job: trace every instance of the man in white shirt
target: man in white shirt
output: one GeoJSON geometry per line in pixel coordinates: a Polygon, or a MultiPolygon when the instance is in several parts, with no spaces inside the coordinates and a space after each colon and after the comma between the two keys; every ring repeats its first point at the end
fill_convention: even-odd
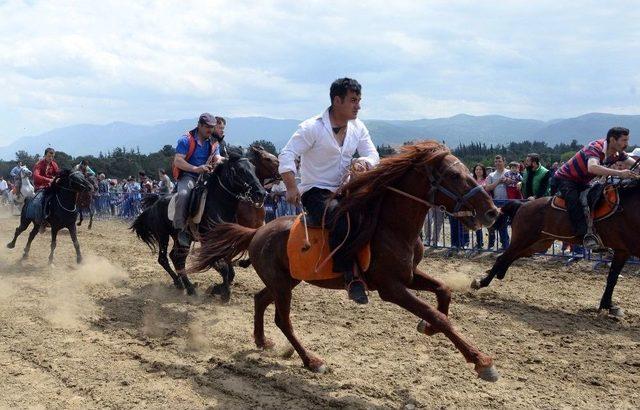
{"type": "MultiPolygon", "coordinates": [[[[286,198],[288,202],[295,205],[301,202],[312,220],[320,222],[327,206],[327,224],[332,229],[329,235],[329,242],[331,249],[335,249],[344,241],[349,231],[345,217],[333,220],[333,212],[337,205],[337,200],[328,201],[346,176],[356,150],[359,156],[355,161],[355,169],[364,170],[369,169],[379,163],[379,156],[364,123],[357,119],[361,98],[361,86],[356,80],[348,78],[337,79],[331,86],[330,91],[331,106],[320,115],[312,117],[301,123],[296,131],[279,155],[279,171],[286,186],[286,198]],[[301,181],[298,187],[295,178],[296,168],[295,159],[300,157],[300,171],[301,181]]],[[[338,249],[333,258],[334,270],[343,273],[350,298],[357,303],[364,304],[368,302],[363,282],[354,275],[354,260],[344,255],[338,249]]]]}

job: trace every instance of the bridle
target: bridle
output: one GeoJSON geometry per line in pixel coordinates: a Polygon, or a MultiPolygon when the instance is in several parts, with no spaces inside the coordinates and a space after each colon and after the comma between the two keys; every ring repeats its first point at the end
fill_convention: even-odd
{"type": "MultiPolygon", "coordinates": [[[[241,193],[235,193],[226,186],[221,179],[218,174],[215,174],[219,185],[226,193],[238,201],[248,203],[252,205],[253,207],[258,209],[264,207],[264,201],[257,203],[251,198],[252,188],[248,183],[244,182],[243,183],[246,190],[241,193]]],[[[237,161],[250,161],[246,158],[242,158],[237,161]]]]}
{"type": "MultiPolygon", "coordinates": [[[[55,197],[59,206],[66,212],[73,213],[77,211],[77,200],[79,192],[71,188],[72,180],[71,182],[71,177],[72,173],[67,177],[67,183],[68,187],[59,184],[59,178],[56,182],[57,187],[62,190],[69,191],[75,193],[75,199],[73,203],[74,204],[73,209],[69,209],[65,207],[62,203],[58,194],[58,192],[55,193],[55,197]]],[[[78,170],[74,172],[79,172],[78,170]]]]}
{"type": "Polygon", "coordinates": [[[476,213],[475,209],[464,211],[460,209],[467,206],[471,198],[485,189],[481,186],[476,186],[464,194],[455,193],[445,187],[441,184],[442,180],[452,167],[462,163],[458,160],[446,167],[444,171],[440,172],[438,176],[435,176],[436,172],[435,168],[431,166],[431,172],[427,172],[431,187],[427,194],[427,200],[422,199],[391,186],[387,186],[387,189],[414,200],[427,206],[436,208],[448,215],[455,217],[474,217],[476,213]],[[438,192],[452,199],[455,203],[452,211],[447,210],[445,206],[435,204],[435,197],[438,192]]]}

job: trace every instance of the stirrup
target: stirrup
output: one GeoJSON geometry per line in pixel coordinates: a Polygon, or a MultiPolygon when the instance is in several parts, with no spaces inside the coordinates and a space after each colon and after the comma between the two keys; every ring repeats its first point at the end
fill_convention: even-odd
{"type": "Polygon", "coordinates": [[[583,246],[587,249],[594,253],[600,253],[607,252],[608,249],[604,246],[600,238],[597,234],[593,233],[586,233],[583,238],[583,246]]]}

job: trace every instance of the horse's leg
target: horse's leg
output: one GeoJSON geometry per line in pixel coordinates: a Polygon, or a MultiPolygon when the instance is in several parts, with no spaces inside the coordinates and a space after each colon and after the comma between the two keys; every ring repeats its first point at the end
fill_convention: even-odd
{"type": "Polygon", "coordinates": [[[605,289],[600,302],[599,310],[605,310],[613,315],[617,317],[622,317],[624,314],[621,308],[612,305],[612,296],[620,273],[629,257],[629,254],[623,251],[616,250],[614,253],[609,272],[605,289]]]}
{"type": "Polygon", "coordinates": [[[502,280],[511,264],[516,260],[522,257],[533,255],[536,251],[544,251],[555,241],[551,238],[540,239],[533,236],[529,237],[522,235],[512,242],[505,252],[498,256],[492,268],[488,271],[486,276],[483,279],[477,278],[471,283],[471,289],[478,289],[489,286],[494,277],[502,280]]]}
{"type": "Polygon", "coordinates": [[[230,292],[231,277],[235,276],[235,272],[233,270],[231,264],[225,261],[220,261],[215,268],[220,274],[223,280],[223,283],[214,285],[211,288],[211,295],[220,295],[223,302],[227,302],[230,300],[231,290],[230,292]]]}
{"type": "Polygon", "coordinates": [[[90,230],[92,229],[92,225],[94,213],[94,209],[92,208],[89,209],[90,219],[88,227],[88,230],[90,230]]]}
{"type": "Polygon", "coordinates": [[[277,288],[271,288],[274,295],[276,309],[275,316],[275,323],[281,330],[300,357],[307,368],[315,372],[323,373],[327,370],[323,360],[308,352],[302,345],[295,335],[290,318],[290,313],[292,290],[299,282],[288,277],[288,282],[279,283],[277,288]]]}
{"type": "Polygon", "coordinates": [[[254,339],[257,347],[263,349],[269,349],[274,346],[274,342],[264,336],[264,314],[269,304],[273,303],[274,297],[270,290],[266,287],[254,296],[254,339]]]}
{"type": "MultiPolygon", "coordinates": [[[[437,301],[437,309],[447,317],[451,298],[451,291],[445,283],[428,275],[420,270],[416,267],[414,270],[413,280],[409,285],[409,289],[427,291],[435,293],[437,301]]],[[[423,318],[418,325],[418,331],[430,336],[436,333],[435,329],[427,322],[423,318]]]]}
{"type": "Polygon", "coordinates": [[[174,272],[169,262],[167,255],[169,236],[161,237],[159,244],[159,251],[158,262],[172,278],[174,284],[177,289],[184,289],[184,286],[178,275],[174,272]]]}
{"type": "Polygon", "coordinates": [[[54,254],[55,248],[56,250],[57,240],[57,235],[59,231],[60,228],[52,226],[51,233],[51,237],[50,254],[48,260],[48,264],[53,264],[54,254]]]}
{"type": "Polygon", "coordinates": [[[185,271],[185,262],[189,251],[189,247],[184,247],[179,245],[177,238],[174,238],[174,245],[169,255],[179,277],[187,291],[188,295],[192,296],[196,294],[195,286],[191,283],[185,271]]]}
{"type": "Polygon", "coordinates": [[[79,221],[77,222],[77,226],[81,226],[81,225],[83,221],[83,212],[81,208],[78,213],[79,221]]]}
{"type": "Polygon", "coordinates": [[[13,240],[9,243],[7,244],[7,248],[12,249],[15,247],[15,244],[18,237],[22,232],[26,230],[31,222],[31,221],[27,220],[27,218],[22,215],[21,217],[20,224],[15,230],[14,236],[13,240]]]}
{"type": "Polygon", "coordinates": [[[446,315],[430,306],[411,292],[403,285],[399,283],[387,283],[386,286],[380,286],[378,292],[382,299],[400,306],[424,320],[431,325],[434,331],[443,333],[447,338],[451,340],[456,347],[463,355],[466,361],[475,365],[475,369],[479,377],[487,381],[497,381],[499,376],[493,365],[493,360],[470,343],[464,339],[454,328],[446,315]]]}
{"type": "Polygon", "coordinates": [[[41,226],[34,223],[34,226],[29,234],[28,238],[27,243],[24,249],[22,259],[26,259],[28,256],[30,250],[31,244],[33,240],[38,233],[41,226]]]}
{"type": "Polygon", "coordinates": [[[82,261],[82,257],[79,242],[77,236],[76,226],[72,223],[71,224],[68,228],[72,242],[76,252],[76,260],[79,265],[82,261]]]}

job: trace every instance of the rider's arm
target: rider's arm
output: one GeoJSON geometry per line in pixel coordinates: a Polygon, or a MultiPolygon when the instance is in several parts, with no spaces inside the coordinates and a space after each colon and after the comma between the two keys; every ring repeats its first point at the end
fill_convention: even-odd
{"type": "Polygon", "coordinates": [[[287,190],[286,195],[288,202],[295,204],[300,201],[300,194],[295,180],[296,166],[295,160],[312,148],[315,141],[312,127],[308,124],[302,123],[290,139],[282,150],[279,156],[279,166],[278,171],[281,175],[285,184],[287,190]]]}
{"type": "Polygon", "coordinates": [[[185,158],[185,155],[176,153],[174,157],[174,163],[177,167],[183,171],[195,173],[200,173],[200,167],[195,166],[188,163],[185,158]]]}
{"type": "Polygon", "coordinates": [[[364,161],[368,164],[368,168],[372,168],[378,164],[380,160],[379,154],[376,149],[372,141],[369,133],[367,128],[362,124],[362,131],[357,147],[357,151],[359,155],[358,161],[364,161]]]}
{"type": "Polygon", "coordinates": [[[626,168],[631,168],[636,163],[636,159],[632,158],[633,157],[628,157],[622,162],[628,167],[626,168]]]}
{"type": "Polygon", "coordinates": [[[623,177],[629,170],[617,170],[605,167],[599,164],[599,159],[591,156],[588,160],[588,172],[594,175],[603,176],[616,176],[623,177]]]}

